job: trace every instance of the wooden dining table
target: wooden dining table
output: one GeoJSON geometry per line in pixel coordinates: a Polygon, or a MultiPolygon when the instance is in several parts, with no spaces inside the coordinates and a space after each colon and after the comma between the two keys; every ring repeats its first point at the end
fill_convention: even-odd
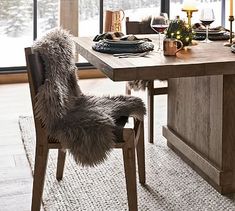
{"type": "MultiPolygon", "coordinates": [[[[75,37],[74,39],[78,53],[113,81],[148,80],[161,79],[168,80],[167,124],[163,129],[163,135],[167,140],[167,145],[173,150],[186,162],[217,190],[223,194],[235,192],[235,54],[231,52],[230,47],[223,46],[226,41],[215,41],[211,43],[204,43],[200,42],[181,51],[175,56],[164,56],[162,52],[153,51],[144,57],[130,58],[119,58],[115,57],[111,54],[102,53],[92,50],[93,41],[92,37],[75,37]]],[[[143,37],[149,37],[157,48],[157,35],[139,35],[143,37]]]]}

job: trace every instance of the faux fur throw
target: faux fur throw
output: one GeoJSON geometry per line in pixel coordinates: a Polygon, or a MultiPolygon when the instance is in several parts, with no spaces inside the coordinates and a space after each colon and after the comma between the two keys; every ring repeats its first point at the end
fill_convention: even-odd
{"type": "Polygon", "coordinates": [[[77,82],[75,72],[76,68],[74,60],[73,42],[69,33],[59,27],[49,32],[43,37],[35,42],[33,46],[34,51],[40,52],[45,65],[45,81],[40,87],[36,96],[36,105],[35,107],[37,118],[39,118],[50,136],[60,141],[63,147],[68,149],[78,164],[93,166],[105,160],[113,145],[120,137],[122,131],[123,119],[127,119],[128,116],[133,116],[141,120],[146,111],[143,101],[139,98],[131,96],[107,96],[103,97],[89,96],[83,94],[77,82]]]}
{"type": "Polygon", "coordinates": [[[150,81],[146,80],[136,80],[132,81],[128,81],[127,84],[129,89],[133,89],[135,91],[141,90],[145,90],[148,85],[148,82],[150,81]]]}

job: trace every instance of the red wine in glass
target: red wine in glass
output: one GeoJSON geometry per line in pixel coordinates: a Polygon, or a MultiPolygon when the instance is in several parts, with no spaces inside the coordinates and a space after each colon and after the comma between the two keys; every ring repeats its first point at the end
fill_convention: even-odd
{"type": "Polygon", "coordinates": [[[166,25],[161,24],[158,24],[150,26],[157,32],[160,33],[164,32],[165,29],[168,28],[168,25],[164,24],[166,25]]]}
{"type": "Polygon", "coordinates": [[[206,36],[205,40],[201,41],[203,42],[207,42],[205,43],[213,42],[208,39],[209,26],[213,21],[214,23],[215,17],[213,9],[209,8],[205,8],[203,9],[202,9],[200,17],[200,21],[206,26],[206,36]]]}
{"type": "Polygon", "coordinates": [[[161,52],[161,47],[160,47],[161,45],[160,34],[169,26],[168,19],[163,16],[156,15],[152,15],[150,24],[151,28],[159,34],[158,36],[158,40],[159,42],[157,51],[161,52]]]}
{"type": "Polygon", "coordinates": [[[203,23],[202,24],[206,26],[207,25],[209,25],[215,21],[213,20],[199,20],[203,23]]]}

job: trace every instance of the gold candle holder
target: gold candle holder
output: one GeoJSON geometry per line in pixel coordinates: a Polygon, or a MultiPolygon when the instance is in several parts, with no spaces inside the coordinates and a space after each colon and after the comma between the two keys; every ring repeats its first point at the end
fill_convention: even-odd
{"type": "Polygon", "coordinates": [[[190,28],[191,26],[191,20],[193,12],[197,12],[199,10],[197,9],[184,9],[183,7],[182,11],[186,12],[188,20],[188,24],[190,28]]]}
{"type": "Polygon", "coordinates": [[[231,47],[232,43],[233,44],[232,40],[233,36],[232,28],[232,24],[234,20],[234,16],[229,16],[230,26],[230,31],[229,42],[224,44],[224,46],[231,47]]]}

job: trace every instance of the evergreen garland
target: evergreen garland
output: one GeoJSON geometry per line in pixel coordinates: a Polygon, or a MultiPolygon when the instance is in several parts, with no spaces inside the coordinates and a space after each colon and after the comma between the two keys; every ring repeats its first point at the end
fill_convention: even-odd
{"type": "Polygon", "coordinates": [[[179,19],[174,19],[176,20],[171,21],[167,30],[166,35],[167,38],[175,38],[182,41],[183,45],[186,46],[190,45],[192,40],[193,36],[192,28],[184,21],[179,19]]]}

